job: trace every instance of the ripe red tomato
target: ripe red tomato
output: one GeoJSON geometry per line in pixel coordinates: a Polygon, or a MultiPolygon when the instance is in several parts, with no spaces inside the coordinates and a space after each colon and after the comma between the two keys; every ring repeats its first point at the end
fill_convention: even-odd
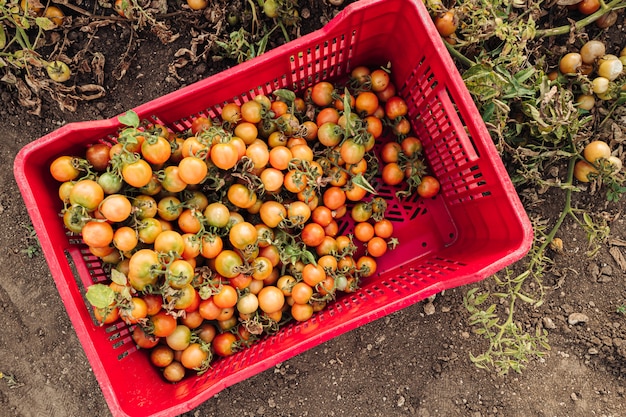
{"type": "Polygon", "coordinates": [[[97,143],[87,148],[85,156],[88,162],[92,165],[93,169],[100,172],[105,171],[108,166],[110,159],[110,147],[103,143],[97,143]]]}
{"type": "Polygon", "coordinates": [[[396,162],[392,162],[384,165],[382,173],[382,179],[385,184],[394,186],[399,184],[403,181],[405,176],[404,172],[396,162]]]}
{"type": "Polygon", "coordinates": [[[370,75],[371,87],[373,92],[381,92],[385,90],[388,86],[390,82],[389,72],[381,68],[372,71],[370,75]]]}
{"type": "Polygon", "coordinates": [[[230,356],[236,352],[237,348],[237,337],[233,333],[227,332],[216,334],[211,343],[214,352],[219,356],[225,357],[230,356]]]}
{"type": "Polygon", "coordinates": [[[435,196],[439,192],[440,188],[440,183],[434,176],[426,176],[422,177],[421,183],[417,186],[417,191],[420,196],[424,198],[430,198],[435,196]]]}
{"type": "Polygon", "coordinates": [[[161,310],[160,312],[154,315],[149,318],[149,322],[152,327],[152,334],[156,337],[166,337],[173,333],[176,328],[177,324],[176,318],[171,315],[167,314],[166,310],[161,310]]]}
{"type": "Polygon", "coordinates": [[[302,231],[301,236],[302,242],[308,246],[315,247],[321,244],[326,234],[323,227],[317,223],[313,222],[305,225],[302,231]]]}
{"type": "Polygon", "coordinates": [[[184,349],[181,356],[180,361],[184,368],[188,369],[197,370],[201,370],[207,367],[210,360],[210,357],[208,349],[199,343],[192,343],[184,349]]]}
{"type": "Polygon", "coordinates": [[[585,15],[589,15],[594,13],[595,12],[600,8],[600,4],[599,0],[581,0],[577,5],[577,10],[581,13],[585,15]]]}
{"type": "Polygon", "coordinates": [[[141,348],[148,349],[152,348],[158,344],[160,339],[149,334],[145,331],[143,327],[138,325],[133,330],[132,337],[133,341],[137,344],[137,346],[141,348]]]}
{"type": "Polygon", "coordinates": [[[408,112],[408,106],[405,100],[398,96],[394,96],[389,98],[385,104],[385,111],[386,115],[389,119],[393,120],[397,118],[405,116],[408,112]]]}
{"type": "Polygon", "coordinates": [[[333,94],[334,90],[334,86],[329,82],[323,81],[315,84],[311,91],[311,99],[313,103],[320,107],[326,107],[330,105],[334,102],[333,94]]]}

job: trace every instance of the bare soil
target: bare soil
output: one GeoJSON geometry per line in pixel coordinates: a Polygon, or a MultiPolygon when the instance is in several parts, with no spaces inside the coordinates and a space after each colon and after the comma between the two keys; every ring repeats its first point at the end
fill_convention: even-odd
{"type": "MultiPolygon", "coordinates": [[[[564,241],[564,253],[548,252],[554,263],[544,278],[545,304],[534,309],[520,304],[515,319],[524,329],[547,328],[551,349],[544,358],[530,361],[525,371],[501,376],[477,368],[470,362],[470,353],[478,354],[486,348],[485,342],[472,332],[462,300],[469,287],[462,287],[437,295],[432,302],[424,301],[345,334],[286,361],[273,368],[226,389],[184,416],[422,416],[518,416],[573,417],[626,415],[625,387],[626,357],[626,318],[616,310],[626,303],[625,272],[608,250],[626,252],[619,239],[626,236],[626,224],[621,215],[623,203],[606,203],[602,195],[576,194],[575,207],[605,215],[614,240],[605,243],[593,259],[585,255],[588,248],[585,232],[568,218],[558,236],[564,241]],[[574,325],[568,322],[571,313],[583,313],[587,319],[574,325]]],[[[36,243],[29,233],[30,220],[11,171],[15,155],[25,145],[69,122],[107,118],[220,71],[234,62],[206,60],[178,69],[179,79],[171,75],[170,65],[177,49],[190,46],[186,35],[165,46],[153,35],[144,31],[134,40],[127,72],[119,81],[113,77],[121,52],[130,41],[130,30],[122,23],[101,28],[91,47],[106,56],[103,99],[79,103],[75,112],[61,111],[56,103],[44,97],[39,117],[18,103],[16,91],[1,83],[0,129],[3,133],[0,178],[0,288],[0,311],[3,323],[0,338],[0,416],[110,416],[106,403],[68,318],[42,254],[29,257],[25,250],[36,243]]],[[[560,214],[564,194],[559,190],[540,195],[540,205],[524,198],[530,218],[543,218],[551,225],[560,214]]],[[[337,9],[312,2],[306,2],[312,15],[305,20],[305,30],[317,29],[337,9]]],[[[77,28],[71,30],[78,48],[85,38],[77,28]]],[[[488,290],[494,283],[488,280],[476,285],[488,290]]],[[[621,25],[615,25],[617,35],[623,34],[621,25]]]]}

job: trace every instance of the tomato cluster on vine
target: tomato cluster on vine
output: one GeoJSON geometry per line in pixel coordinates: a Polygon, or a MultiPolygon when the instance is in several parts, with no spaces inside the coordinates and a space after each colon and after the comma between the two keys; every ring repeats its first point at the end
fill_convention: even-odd
{"type": "Polygon", "coordinates": [[[397,188],[398,198],[415,192],[430,198],[440,190],[438,181],[427,173],[422,144],[410,128],[407,103],[397,94],[388,69],[356,67],[344,87],[325,81],[318,82],[299,96],[285,88],[268,95],[261,94],[243,103],[225,103],[216,118],[200,115],[192,118],[186,131],[178,132],[159,123],[141,121],[133,111],[119,117],[125,127],[119,131],[115,141],[91,144],[82,155],[60,155],[49,165],[52,176],[60,182],[59,197],[64,203],[62,215],[66,229],[80,235],[92,254],[100,258],[110,271],[110,281],[89,286],[86,295],[98,323],[107,324],[122,320],[133,328],[133,339],[140,348],[150,349],[150,359],[170,382],[181,380],[189,370],[206,372],[214,357],[228,356],[265,335],[278,331],[288,320],[305,321],[340,294],[356,291],[361,281],[377,272],[377,260],[398,244],[392,223],[386,216],[387,200],[376,193],[376,180],[397,188]],[[350,227],[340,233],[340,225],[351,223],[350,227]],[[382,145],[385,131],[391,140],[382,145]]]}

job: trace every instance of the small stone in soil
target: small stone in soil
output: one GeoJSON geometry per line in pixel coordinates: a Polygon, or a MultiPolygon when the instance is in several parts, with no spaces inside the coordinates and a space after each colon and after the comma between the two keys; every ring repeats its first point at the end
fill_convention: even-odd
{"type": "Polygon", "coordinates": [[[571,313],[568,317],[568,322],[570,325],[574,325],[587,322],[590,319],[585,314],[581,313],[571,313]]]}

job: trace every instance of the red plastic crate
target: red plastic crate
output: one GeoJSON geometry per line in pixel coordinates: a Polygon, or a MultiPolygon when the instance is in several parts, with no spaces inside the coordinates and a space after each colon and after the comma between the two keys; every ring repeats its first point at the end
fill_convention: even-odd
{"type": "MultiPolygon", "coordinates": [[[[121,322],[106,329],[95,325],[83,297],[85,286],[108,279],[97,260],[76,237],[68,237],[58,214],[61,208],[56,183],[49,174],[49,162],[58,155],[84,152],[86,145],[115,136],[120,124],[116,118],[69,124],[22,148],[15,161],[14,173],[58,290],[113,416],[172,416],[192,409],[226,387],[250,377],[327,340],[414,303],[443,290],[481,280],[526,255],[532,240],[532,227],[477,111],[421,0],[364,0],[351,4],[323,29],[284,45],[257,58],[134,109],[142,119],[151,119],[181,130],[188,129],[193,115],[217,116],[224,102],[245,102],[260,93],[269,94],[280,87],[301,90],[323,79],[345,79],[355,66],[392,64],[392,76],[400,94],[408,102],[411,126],[423,142],[428,163],[442,184],[441,193],[433,199],[396,199],[392,188],[376,184],[389,204],[389,218],[393,220],[400,245],[381,260],[377,276],[368,278],[357,292],[343,295],[307,322],[292,325],[229,358],[217,362],[205,375],[191,377],[176,385],[165,382],[143,351],[137,350],[130,336],[130,328],[121,322]]],[[[346,221],[344,231],[352,226],[346,221]]]]}

